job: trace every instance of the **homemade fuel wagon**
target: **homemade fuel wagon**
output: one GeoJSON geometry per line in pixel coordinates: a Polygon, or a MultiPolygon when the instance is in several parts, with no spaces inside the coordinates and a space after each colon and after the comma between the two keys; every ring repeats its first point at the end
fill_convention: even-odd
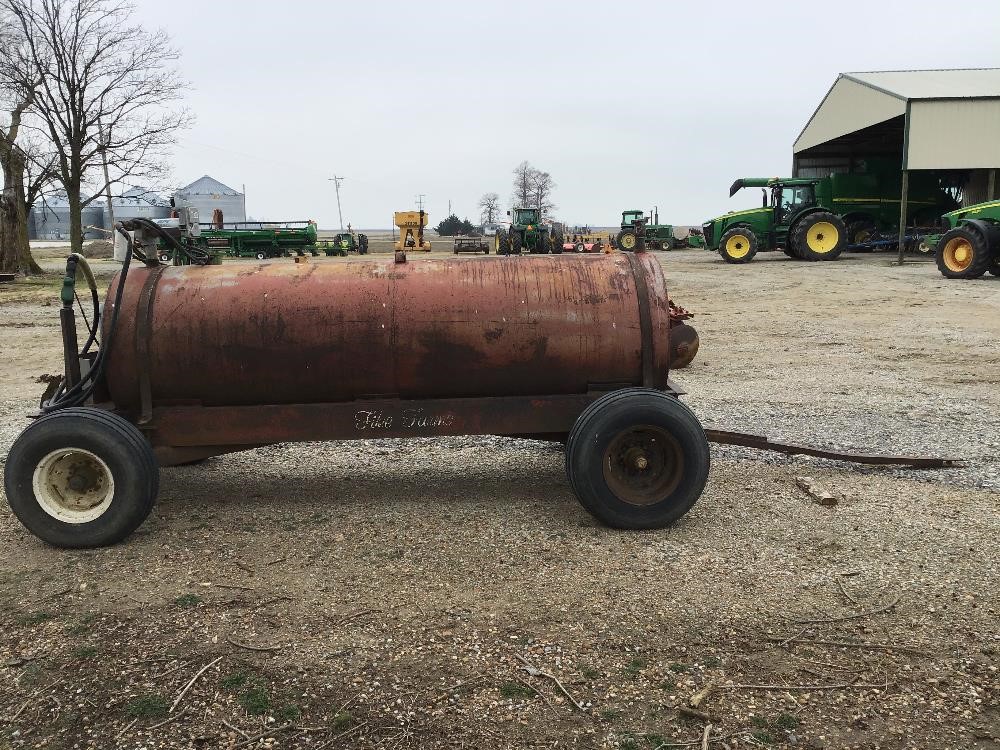
{"type": "MultiPolygon", "coordinates": [[[[60,313],[66,370],[43,397],[38,415],[13,444],[5,464],[5,490],[12,510],[27,528],[47,542],[64,547],[99,546],[123,540],[148,517],[158,492],[160,468],[279,442],[491,434],[566,441],[566,472],[574,494],[586,509],[607,525],[632,529],[664,527],[684,515],[700,496],[709,472],[709,437],[670,379],[670,305],[661,266],[650,252],[537,256],[529,260],[494,256],[409,260],[402,251],[389,258],[325,264],[208,264],[209,255],[185,237],[138,218],[118,228],[134,230],[129,256],[109,287],[103,308],[86,260],[75,254],[68,259],[60,313]],[[88,281],[95,323],[79,347],[74,312],[77,272],[88,281]],[[168,241],[177,252],[172,266],[157,263],[156,239],[168,241]]],[[[711,433],[713,439],[772,448],[766,439],[733,433],[711,433]]]]}

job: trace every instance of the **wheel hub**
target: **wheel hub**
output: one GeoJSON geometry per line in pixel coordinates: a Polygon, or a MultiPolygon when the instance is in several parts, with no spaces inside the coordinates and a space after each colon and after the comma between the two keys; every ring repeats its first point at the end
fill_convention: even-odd
{"type": "Polygon", "coordinates": [[[650,505],[660,502],[676,488],[683,473],[683,455],[678,441],[663,428],[647,425],[640,425],[620,432],[610,443],[604,455],[604,473],[608,486],[621,501],[638,506],[650,505]]]}
{"type": "Polygon", "coordinates": [[[32,481],[35,496],[40,506],[49,515],[66,523],[84,523],[94,520],[104,513],[110,506],[114,493],[114,481],[110,469],[102,459],[92,452],[77,448],[67,448],[51,452],[39,461],[34,471],[32,481]]]}

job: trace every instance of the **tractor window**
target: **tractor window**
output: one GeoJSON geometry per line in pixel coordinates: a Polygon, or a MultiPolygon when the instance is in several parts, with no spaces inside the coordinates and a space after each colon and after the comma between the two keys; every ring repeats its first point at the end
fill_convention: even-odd
{"type": "Polygon", "coordinates": [[[814,186],[810,185],[785,185],[772,188],[772,205],[776,210],[777,217],[779,221],[789,218],[803,208],[815,204],[814,186]]]}

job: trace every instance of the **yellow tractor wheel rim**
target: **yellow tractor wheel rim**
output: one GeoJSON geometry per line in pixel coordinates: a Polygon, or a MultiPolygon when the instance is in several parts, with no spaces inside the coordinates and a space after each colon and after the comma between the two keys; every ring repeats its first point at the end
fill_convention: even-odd
{"type": "Polygon", "coordinates": [[[809,228],[807,234],[807,245],[811,251],[821,254],[825,254],[834,250],[838,244],[840,239],[839,231],[836,226],[829,222],[818,222],[809,228]]]}
{"type": "Polygon", "coordinates": [[[969,241],[963,237],[955,237],[946,243],[943,253],[943,259],[946,266],[950,271],[957,272],[965,271],[971,264],[974,256],[974,249],[969,241]]]}
{"type": "Polygon", "coordinates": [[[621,239],[621,244],[623,248],[628,249],[633,249],[636,245],[636,239],[634,235],[630,234],[624,234],[621,239]]]}
{"type": "Polygon", "coordinates": [[[725,246],[726,252],[731,258],[742,258],[749,254],[750,250],[750,241],[744,234],[735,234],[728,239],[725,246]]]}

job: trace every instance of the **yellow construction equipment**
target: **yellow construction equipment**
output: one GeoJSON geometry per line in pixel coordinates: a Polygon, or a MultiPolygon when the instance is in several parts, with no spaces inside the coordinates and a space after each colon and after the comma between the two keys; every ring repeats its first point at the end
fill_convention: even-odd
{"type": "Polygon", "coordinates": [[[424,240],[423,232],[428,222],[428,214],[422,210],[417,211],[394,212],[394,222],[400,231],[400,237],[395,243],[395,250],[412,250],[431,251],[431,245],[429,241],[424,240]]]}

